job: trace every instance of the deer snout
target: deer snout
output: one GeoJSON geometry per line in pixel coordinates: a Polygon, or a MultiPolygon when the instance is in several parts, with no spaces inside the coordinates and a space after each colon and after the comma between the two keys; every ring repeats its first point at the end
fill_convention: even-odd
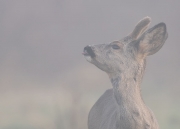
{"type": "Polygon", "coordinates": [[[84,47],[84,50],[83,55],[86,56],[91,56],[91,58],[94,58],[95,56],[95,54],[91,46],[87,45],[89,46],[84,47]]]}

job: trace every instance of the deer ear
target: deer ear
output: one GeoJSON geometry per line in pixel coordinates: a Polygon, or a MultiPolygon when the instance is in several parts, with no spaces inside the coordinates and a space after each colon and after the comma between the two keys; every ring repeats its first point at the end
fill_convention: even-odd
{"type": "Polygon", "coordinates": [[[161,48],[164,44],[168,36],[166,29],[166,27],[165,23],[160,23],[156,25],[145,32],[138,40],[138,52],[139,52],[144,55],[149,56],[147,55],[151,55],[155,53],[161,49],[161,48]]]}
{"type": "Polygon", "coordinates": [[[135,27],[135,28],[132,33],[129,34],[130,37],[134,40],[135,40],[141,35],[145,32],[149,25],[151,21],[151,18],[150,17],[146,17],[144,18],[138,22],[136,26],[135,27]]]}

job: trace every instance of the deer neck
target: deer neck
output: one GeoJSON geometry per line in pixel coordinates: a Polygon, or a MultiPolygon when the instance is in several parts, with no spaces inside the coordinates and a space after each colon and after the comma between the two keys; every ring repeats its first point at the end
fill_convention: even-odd
{"type": "Polygon", "coordinates": [[[142,99],[141,94],[140,86],[142,79],[145,67],[145,60],[142,65],[137,65],[137,67],[136,68],[128,69],[126,71],[113,74],[109,74],[109,75],[113,88],[115,100],[117,101],[118,105],[125,105],[130,106],[142,104],[144,103],[142,99]]]}

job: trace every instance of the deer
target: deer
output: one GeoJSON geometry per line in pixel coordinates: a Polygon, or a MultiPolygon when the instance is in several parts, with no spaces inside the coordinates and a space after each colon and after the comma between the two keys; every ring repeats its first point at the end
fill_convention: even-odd
{"type": "Polygon", "coordinates": [[[147,16],[140,20],[137,24],[132,32],[125,37],[120,40],[114,41],[110,43],[106,44],[88,45],[84,47],[83,54],[86,60],[96,66],[103,71],[107,73],[112,84],[112,88],[105,91],[103,95],[96,102],[91,109],[88,116],[88,129],[159,129],[158,123],[151,109],[146,106],[142,98],[140,85],[144,74],[146,63],[146,57],[154,54],[160,50],[164,44],[168,36],[166,28],[166,23],[162,22],[156,25],[149,29],[148,28],[151,21],[151,18],[147,16]]]}

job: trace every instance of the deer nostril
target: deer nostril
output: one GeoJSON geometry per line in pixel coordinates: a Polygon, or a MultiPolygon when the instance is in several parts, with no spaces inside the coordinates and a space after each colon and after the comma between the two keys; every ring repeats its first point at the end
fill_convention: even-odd
{"type": "Polygon", "coordinates": [[[95,54],[90,46],[86,46],[84,49],[84,52],[87,52],[92,58],[95,57],[95,54]]]}

